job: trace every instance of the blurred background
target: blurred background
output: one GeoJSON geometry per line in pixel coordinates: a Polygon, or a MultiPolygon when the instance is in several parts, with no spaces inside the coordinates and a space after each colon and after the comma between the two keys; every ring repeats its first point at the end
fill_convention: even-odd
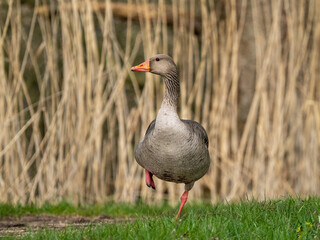
{"type": "Polygon", "coordinates": [[[173,57],[179,68],[181,82],[180,117],[199,121],[208,132],[211,164],[208,174],[198,181],[189,195],[190,200],[211,202],[249,198],[273,198],[289,194],[302,196],[319,194],[320,188],[320,1],[296,0],[289,1],[283,0],[200,0],[152,0],[105,1],[75,0],[3,0],[0,4],[0,202],[29,203],[57,202],[63,199],[75,203],[91,203],[111,200],[118,201],[157,203],[166,199],[171,205],[177,203],[184,186],[155,179],[157,191],[146,188],[143,169],[134,161],[134,149],[143,136],[150,122],[155,118],[163,97],[163,83],[159,77],[151,74],[131,73],[130,68],[157,53],[166,53],[173,57]]]}

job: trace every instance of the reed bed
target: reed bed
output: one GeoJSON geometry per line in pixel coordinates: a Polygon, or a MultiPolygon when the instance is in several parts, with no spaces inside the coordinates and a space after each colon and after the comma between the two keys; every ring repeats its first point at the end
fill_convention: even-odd
{"type": "Polygon", "coordinates": [[[157,192],[152,191],[145,186],[143,170],[134,160],[134,148],[143,136],[148,125],[155,117],[163,96],[163,82],[156,76],[149,74],[143,75],[130,72],[130,67],[157,53],[171,54],[179,67],[181,86],[180,117],[197,120],[206,128],[209,138],[211,166],[207,175],[196,183],[189,196],[193,200],[234,200],[245,197],[272,198],[288,194],[311,195],[320,193],[320,1],[283,0],[265,1],[204,1],[163,1],[129,0],[125,3],[68,0],[48,1],[36,1],[28,20],[25,14],[25,7],[18,1],[8,0],[0,4],[6,14],[0,21],[0,202],[31,203],[55,202],[65,199],[75,203],[98,202],[109,200],[134,202],[140,199],[154,204],[166,198],[172,204],[176,204],[184,186],[156,180],[157,192]],[[125,6],[124,17],[118,19],[120,6],[125,6]]]}

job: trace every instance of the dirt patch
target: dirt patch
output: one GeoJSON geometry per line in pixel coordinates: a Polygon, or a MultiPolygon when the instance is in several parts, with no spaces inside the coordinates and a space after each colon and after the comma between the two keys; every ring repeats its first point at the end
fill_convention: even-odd
{"type": "Polygon", "coordinates": [[[120,222],[133,221],[133,218],[114,218],[106,215],[102,215],[95,217],[73,216],[51,215],[26,215],[18,218],[16,217],[8,217],[0,218],[0,237],[9,235],[10,234],[20,235],[27,232],[45,228],[58,229],[63,229],[67,226],[81,227],[85,227],[91,224],[116,223],[120,222]]]}

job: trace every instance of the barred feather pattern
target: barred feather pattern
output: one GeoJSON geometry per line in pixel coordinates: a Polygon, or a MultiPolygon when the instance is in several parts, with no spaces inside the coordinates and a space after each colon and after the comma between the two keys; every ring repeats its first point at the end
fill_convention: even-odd
{"type": "Polygon", "coordinates": [[[179,77],[177,71],[171,70],[173,71],[169,72],[164,76],[163,76],[165,84],[165,93],[163,102],[175,108],[176,109],[178,105],[179,98],[180,92],[180,86],[179,77]]]}

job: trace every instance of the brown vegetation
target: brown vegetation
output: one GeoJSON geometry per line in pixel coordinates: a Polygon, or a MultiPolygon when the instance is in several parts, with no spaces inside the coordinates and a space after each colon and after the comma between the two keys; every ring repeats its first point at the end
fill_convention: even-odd
{"type": "Polygon", "coordinates": [[[179,67],[181,79],[180,117],[200,121],[208,132],[212,164],[208,174],[196,184],[189,198],[197,200],[208,198],[213,202],[219,199],[236,199],[247,195],[259,198],[291,194],[312,194],[320,192],[320,80],[319,76],[320,48],[320,1],[267,1],[263,0],[257,1],[173,1],[168,7],[163,0],[158,0],[152,8],[144,1],[128,1],[128,5],[144,3],[134,13],[138,15],[139,23],[134,23],[131,11],[127,11],[126,24],[116,19],[116,10],[110,0],[105,1],[103,11],[96,11],[95,1],[72,1],[62,0],[49,2],[50,15],[39,11],[46,1],[36,2],[30,22],[25,28],[26,17],[19,1],[7,0],[2,6],[6,14],[0,21],[0,202],[32,202],[57,201],[65,199],[75,202],[93,202],[111,199],[118,201],[136,201],[140,195],[143,200],[156,202],[166,199],[175,204],[184,186],[156,180],[157,192],[152,191],[145,186],[143,172],[134,159],[134,147],[142,137],[147,126],[155,117],[163,96],[163,84],[158,77],[146,73],[144,87],[138,79],[141,75],[130,72],[130,66],[157,53],[168,53],[173,56],[179,67]],[[168,19],[172,19],[172,27],[167,24],[168,19]],[[169,6],[172,16],[167,17],[169,6]],[[156,17],[149,17],[156,11],[156,17]],[[35,36],[37,30],[41,35],[35,36]]]}

